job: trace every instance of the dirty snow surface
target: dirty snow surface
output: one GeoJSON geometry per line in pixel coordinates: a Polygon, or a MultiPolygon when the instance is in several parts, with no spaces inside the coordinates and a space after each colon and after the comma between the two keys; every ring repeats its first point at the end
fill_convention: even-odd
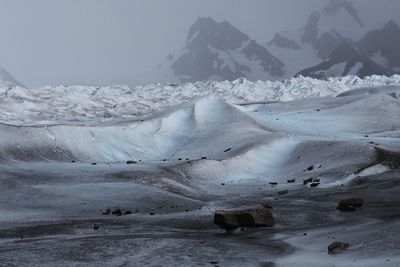
{"type": "Polygon", "coordinates": [[[103,87],[65,86],[30,89],[0,85],[0,266],[400,266],[400,76],[386,77],[373,76],[362,79],[351,76],[322,81],[301,77],[283,82],[250,82],[242,79],[232,82],[207,82],[179,85],[151,85],[133,88],[123,86],[103,87]],[[272,204],[276,227],[254,229],[246,228],[227,234],[212,222],[214,210],[247,207],[260,207],[264,203],[272,204]],[[342,212],[336,209],[340,200],[354,197],[362,198],[365,204],[353,212],[342,212]],[[327,247],[334,241],[350,243],[349,249],[340,253],[328,254],[327,247]],[[119,208],[123,215],[106,214],[119,208]],[[303,183],[309,179],[314,180],[314,187],[303,183]]]}

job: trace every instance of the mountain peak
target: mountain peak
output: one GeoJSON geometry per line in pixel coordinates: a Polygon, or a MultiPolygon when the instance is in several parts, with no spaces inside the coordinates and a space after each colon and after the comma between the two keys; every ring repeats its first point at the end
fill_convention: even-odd
{"type": "Polygon", "coordinates": [[[187,38],[187,43],[196,42],[205,42],[210,43],[213,47],[218,48],[222,46],[224,47],[228,47],[232,49],[237,48],[245,41],[251,39],[245,34],[236,28],[226,21],[218,22],[210,17],[199,17],[195,23],[190,27],[187,38]]]}
{"type": "Polygon", "coordinates": [[[348,14],[355,20],[356,20],[359,25],[359,26],[364,27],[357,10],[348,0],[331,0],[328,4],[323,10],[324,15],[334,15],[338,14],[341,10],[345,11],[348,14]]]}
{"type": "Polygon", "coordinates": [[[161,72],[170,73],[171,77],[170,81],[178,80],[179,82],[213,80],[234,80],[241,77],[245,77],[250,80],[264,79],[276,79],[284,74],[284,65],[279,59],[275,57],[265,48],[226,21],[218,22],[208,16],[207,18],[198,18],[189,30],[186,42],[183,49],[173,55],[168,57],[158,68],[161,72]]]}
{"type": "Polygon", "coordinates": [[[390,20],[383,28],[384,31],[398,32],[400,31],[400,27],[399,26],[394,20],[390,20]]]}
{"type": "Polygon", "coordinates": [[[363,39],[358,42],[358,50],[362,53],[366,55],[371,57],[375,62],[384,67],[392,70],[398,74],[400,71],[400,55],[398,51],[400,44],[400,27],[391,19],[384,27],[380,29],[374,30],[368,33],[363,39]]]}

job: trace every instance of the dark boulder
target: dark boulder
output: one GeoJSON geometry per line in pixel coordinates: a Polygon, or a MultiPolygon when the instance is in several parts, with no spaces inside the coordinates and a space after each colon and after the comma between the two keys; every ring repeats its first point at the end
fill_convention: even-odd
{"type": "Polygon", "coordinates": [[[271,209],[249,209],[245,210],[239,210],[229,211],[219,210],[215,212],[214,217],[214,224],[215,224],[228,231],[232,231],[238,228],[243,227],[271,227],[275,225],[275,221],[271,209]]]}
{"type": "Polygon", "coordinates": [[[350,244],[349,243],[341,242],[334,242],[328,246],[328,253],[332,254],[334,253],[338,253],[347,250],[350,246],[350,244]]]}
{"type": "Polygon", "coordinates": [[[122,216],[123,214],[121,209],[118,208],[114,210],[113,209],[112,214],[118,216],[122,216]]]}
{"type": "Polygon", "coordinates": [[[337,209],[344,212],[349,211],[355,211],[357,207],[358,208],[362,206],[364,202],[363,199],[359,198],[352,198],[348,199],[344,199],[340,201],[338,206],[337,209]]]}
{"type": "Polygon", "coordinates": [[[306,185],[313,182],[313,178],[307,178],[309,179],[305,179],[303,182],[303,185],[306,185]]]}

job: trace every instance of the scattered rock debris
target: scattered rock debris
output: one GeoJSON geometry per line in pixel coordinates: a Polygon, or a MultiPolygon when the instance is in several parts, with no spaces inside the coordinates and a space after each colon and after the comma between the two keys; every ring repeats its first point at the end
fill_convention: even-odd
{"type": "Polygon", "coordinates": [[[343,212],[354,211],[358,208],[362,206],[364,202],[363,199],[359,198],[352,198],[348,199],[344,199],[340,201],[338,206],[337,209],[343,212]]]}
{"type": "Polygon", "coordinates": [[[113,210],[112,210],[109,208],[107,209],[101,214],[105,215],[109,215],[120,216],[132,214],[133,213],[129,210],[126,210],[118,208],[117,208],[113,210]]]}

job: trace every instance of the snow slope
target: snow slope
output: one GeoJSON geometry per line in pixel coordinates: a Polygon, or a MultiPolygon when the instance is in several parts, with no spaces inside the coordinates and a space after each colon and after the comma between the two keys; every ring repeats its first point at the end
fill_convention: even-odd
{"type": "Polygon", "coordinates": [[[383,148],[396,149],[399,145],[396,140],[400,131],[399,76],[387,77],[373,76],[362,79],[350,76],[322,81],[302,77],[281,83],[261,82],[253,83],[246,80],[238,80],[234,82],[212,82],[163,87],[156,85],[133,89],[126,87],[98,88],[91,87],[47,88],[29,90],[18,87],[4,91],[4,98],[1,107],[7,109],[0,127],[0,160],[6,162],[38,162],[68,162],[72,160],[87,163],[123,162],[131,159],[149,164],[173,164],[191,179],[199,178],[230,179],[239,180],[251,177],[279,177],[302,176],[306,165],[323,165],[321,172],[337,168],[355,171],[361,166],[368,166],[377,162],[374,147],[365,142],[363,135],[373,133],[383,148]],[[361,89],[345,96],[349,89],[375,86],[375,91],[368,90],[366,95],[361,89]],[[300,155],[304,155],[301,161],[296,158],[300,155]],[[179,165],[193,161],[190,165],[179,165]],[[148,116],[138,118],[142,113],[148,116]]]}

